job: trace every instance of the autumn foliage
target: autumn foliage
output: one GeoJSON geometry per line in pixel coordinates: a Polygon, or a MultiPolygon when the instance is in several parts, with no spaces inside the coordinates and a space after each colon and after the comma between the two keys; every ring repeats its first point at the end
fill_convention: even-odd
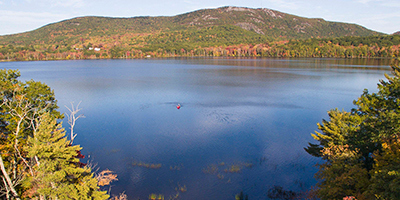
{"type": "Polygon", "coordinates": [[[66,136],[66,132],[59,120],[64,117],[57,111],[57,102],[54,97],[54,92],[45,84],[31,80],[24,82],[18,80],[19,72],[14,70],[0,70],[0,104],[0,174],[1,178],[0,185],[0,198],[6,199],[108,199],[107,191],[101,191],[100,186],[108,185],[112,181],[117,180],[115,174],[108,170],[101,172],[97,178],[90,168],[79,160],[84,157],[80,152],[82,148],[78,145],[74,145],[66,136]]]}
{"type": "Polygon", "coordinates": [[[354,103],[356,107],[351,112],[341,111],[335,109],[328,112],[330,120],[323,120],[322,124],[318,124],[320,132],[316,132],[313,136],[320,144],[309,144],[305,151],[315,156],[321,157],[325,162],[319,165],[319,170],[316,176],[319,180],[318,187],[318,196],[323,199],[399,199],[400,195],[400,128],[399,124],[400,120],[400,76],[399,59],[395,59],[392,64],[393,72],[391,76],[386,75],[387,81],[381,80],[378,85],[378,93],[369,93],[367,89],[363,93],[354,103]]]}

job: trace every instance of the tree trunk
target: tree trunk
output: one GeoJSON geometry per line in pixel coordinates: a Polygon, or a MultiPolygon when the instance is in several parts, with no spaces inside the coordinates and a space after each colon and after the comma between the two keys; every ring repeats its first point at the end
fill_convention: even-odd
{"type": "Polygon", "coordinates": [[[6,192],[5,190],[6,194],[5,192],[6,196],[6,199],[10,199],[9,192],[10,194],[10,191],[8,187],[8,185],[4,177],[2,177],[2,178],[4,185],[6,192]]]}
{"type": "Polygon", "coordinates": [[[3,159],[2,160],[2,156],[0,153],[0,167],[3,174],[3,176],[6,180],[6,188],[7,186],[10,190],[12,194],[15,198],[15,199],[20,200],[20,198],[14,187],[10,178],[4,166],[3,159]]]}

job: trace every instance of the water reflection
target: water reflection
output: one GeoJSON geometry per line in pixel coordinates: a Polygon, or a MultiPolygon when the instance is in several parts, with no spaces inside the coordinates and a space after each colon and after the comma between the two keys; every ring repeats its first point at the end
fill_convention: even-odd
{"type": "Polygon", "coordinates": [[[181,63],[199,64],[208,65],[218,65],[227,66],[225,65],[236,66],[270,67],[272,68],[276,67],[281,68],[296,68],[319,69],[323,68],[336,69],[355,69],[353,68],[365,69],[386,70],[384,66],[389,66],[391,61],[390,59],[384,59],[386,58],[378,59],[348,59],[326,58],[318,58],[314,59],[304,58],[282,59],[271,59],[249,58],[217,58],[213,59],[193,58],[178,58],[177,61],[181,63]]]}
{"type": "Polygon", "coordinates": [[[352,101],[359,96],[365,87],[374,92],[378,80],[383,78],[383,74],[389,72],[388,60],[338,59],[186,59],[146,60],[112,60],[0,63],[0,67],[20,69],[23,79],[32,79],[44,82],[54,89],[62,112],[66,111],[63,105],[81,101],[82,112],[87,117],[79,121],[76,128],[78,136],[74,141],[84,147],[83,153],[90,156],[101,168],[116,171],[119,179],[112,188],[113,195],[124,192],[133,199],[158,198],[161,194],[164,198],[189,199],[232,199],[241,191],[252,199],[267,199],[269,195],[292,191],[296,193],[309,189],[315,182],[313,176],[316,170],[313,166],[319,161],[302,150],[312,140],[310,133],[317,129],[316,123],[327,117],[326,111],[336,107],[348,110],[352,107],[352,101]],[[176,109],[177,104],[182,105],[181,109],[176,109]]]}

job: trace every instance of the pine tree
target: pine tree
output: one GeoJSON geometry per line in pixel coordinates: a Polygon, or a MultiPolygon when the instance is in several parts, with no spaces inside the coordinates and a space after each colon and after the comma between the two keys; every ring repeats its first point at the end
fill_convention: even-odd
{"type": "Polygon", "coordinates": [[[33,131],[36,127],[35,120],[42,112],[48,112],[57,119],[61,119],[62,115],[57,111],[57,102],[54,97],[54,92],[46,85],[39,82],[32,81],[22,82],[18,80],[20,73],[15,70],[0,70],[0,144],[2,181],[0,181],[0,192],[4,194],[7,198],[18,198],[24,189],[21,184],[27,173],[31,173],[30,160],[26,158],[26,152],[24,152],[23,147],[26,143],[27,138],[32,135],[33,131]]]}
{"type": "MultiPolygon", "coordinates": [[[[64,117],[57,110],[57,102],[54,97],[54,92],[45,84],[31,80],[24,82],[18,80],[20,73],[15,70],[0,70],[0,182],[0,198],[13,199],[29,198],[40,199],[107,199],[108,196],[105,191],[100,191],[98,178],[94,176],[89,167],[82,166],[78,158],[80,154],[81,147],[72,145],[71,141],[67,140],[66,133],[61,124],[56,122],[64,117]]],[[[112,180],[117,180],[116,175],[112,175],[112,180]]]]}
{"type": "Polygon", "coordinates": [[[371,182],[369,194],[370,193],[378,199],[400,199],[400,139],[396,136],[391,139],[386,139],[382,144],[382,149],[378,154],[378,151],[375,155],[375,160],[374,167],[371,173],[371,182]]]}
{"type": "Polygon", "coordinates": [[[38,129],[33,136],[28,139],[26,150],[28,152],[28,156],[35,160],[34,175],[28,179],[33,184],[31,188],[31,196],[41,197],[39,199],[107,199],[106,191],[99,191],[96,178],[94,178],[90,168],[86,167],[81,167],[79,163],[78,152],[82,149],[78,145],[71,146],[70,141],[67,140],[65,131],[60,124],[57,124],[56,120],[46,113],[40,119],[38,129]]]}
{"type": "Polygon", "coordinates": [[[354,103],[356,107],[351,112],[339,111],[336,109],[328,112],[330,120],[325,120],[317,126],[321,132],[317,132],[312,135],[320,144],[311,144],[305,149],[310,154],[324,159],[325,163],[319,165],[320,169],[316,176],[320,180],[318,194],[321,199],[341,199],[346,196],[354,196],[358,199],[400,199],[400,159],[400,76],[399,59],[395,59],[392,64],[393,76],[385,75],[387,81],[381,80],[378,85],[378,93],[370,93],[365,89],[363,93],[354,103]]]}

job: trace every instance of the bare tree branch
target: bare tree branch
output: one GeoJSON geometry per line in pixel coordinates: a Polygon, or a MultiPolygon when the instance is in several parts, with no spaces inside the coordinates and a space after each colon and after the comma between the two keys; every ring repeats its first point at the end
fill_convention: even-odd
{"type": "Polygon", "coordinates": [[[68,123],[70,126],[70,137],[71,143],[72,145],[73,141],[77,135],[74,131],[75,124],[78,119],[82,117],[82,118],[86,117],[82,114],[81,114],[77,116],[76,115],[81,109],[80,110],[79,106],[81,102],[80,101],[76,107],[75,108],[73,102],[71,102],[71,108],[64,106],[69,110],[70,114],[66,114],[68,118],[68,123]]]}
{"type": "Polygon", "coordinates": [[[11,180],[11,179],[8,174],[4,166],[3,159],[2,160],[2,155],[0,155],[0,168],[6,181],[5,181],[7,189],[7,190],[9,189],[14,197],[16,198],[14,199],[20,200],[20,198],[11,180]]]}

